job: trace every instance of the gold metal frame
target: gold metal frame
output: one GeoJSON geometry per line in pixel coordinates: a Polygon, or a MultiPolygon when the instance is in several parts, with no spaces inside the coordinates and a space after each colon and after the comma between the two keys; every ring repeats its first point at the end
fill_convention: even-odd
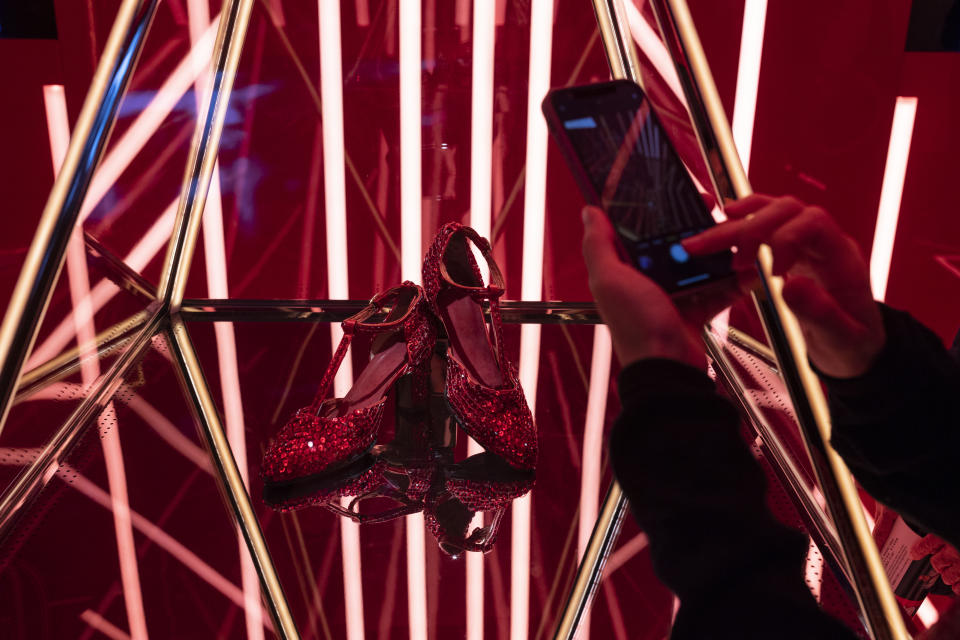
{"type": "MultiPolygon", "coordinates": [[[[118,285],[151,302],[146,310],[97,335],[96,355],[120,354],[42,451],[0,497],[0,540],[9,534],[141,357],[155,335],[168,336],[177,370],[214,463],[228,509],[244,536],[278,634],[285,639],[299,636],[261,530],[183,320],[228,321],[337,321],[349,316],[365,304],[358,301],[294,300],[285,301],[183,300],[227,108],[254,0],[226,0],[214,49],[211,77],[192,141],[174,228],[157,289],[88,237],[87,248],[114,272],[118,285]]],[[[51,191],[0,329],[0,434],[11,404],[75,370],[86,353],[74,349],[24,374],[23,365],[32,348],[64,260],[65,250],[157,7],[158,0],[123,0],[80,113],[62,168],[51,191]]],[[[763,248],[757,261],[769,285],[757,295],[759,309],[791,395],[836,529],[823,517],[823,543],[844,559],[874,638],[908,638],[865,522],[848,471],[828,444],[829,424],[825,401],[803,355],[802,339],[772,280],[770,248],[763,248]]],[[[725,198],[743,197],[751,190],[733,144],[733,139],[685,0],[651,0],[664,39],[678,68],[696,130],[718,193],[725,198]]],[[[615,542],[627,502],[615,482],[611,485],[554,637],[572,639],[601,577],[603,565],[615,542]]],[[[623,0],[592,0],[613,76],[641,81],[637,54],[625,22],[623,0]]],[[[503,303],[504,320],[522,323],[595,323],[600,320],[592,303],[513,303],[503,303]]],[[[766,444],[778,451],[774,437],[766,444]]],[[[764,344],[749,345],[762,353],[764,344]]]]}

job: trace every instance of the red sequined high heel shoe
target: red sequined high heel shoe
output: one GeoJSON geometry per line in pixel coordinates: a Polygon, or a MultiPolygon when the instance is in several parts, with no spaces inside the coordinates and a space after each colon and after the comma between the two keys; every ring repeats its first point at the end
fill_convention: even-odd
{"type": "Polygon", "coordinates": [[[421,288],[408,281],[373,298],[367,307],[342,323],[344,335],[323,378],[313,403],[297,412],[278,433],[275,441],[263,457],[264,500],[280,508],[322,503],[332,498],[364,493],[381,482],[385,465],[370,453],[380,428],[387,393],[402,375],[412,375],[415,380],[414,387],[426,390],[430,359],[436,338],[436,328],[421,288]],[[334,377],[355,334],[367,334],[376,336],[370,360],[344,398],[328,398],[334,377]]]}
{"type": "Polygon", "coordinates": [[[446,395],[453,413],[464,430],[482,446],[518,468],[534,469],[537,461],[537,436],[535,424],[513,367],[504,355],[499,300],[504,291],[503,277],[493,258],[489,243],[471,228],[452,221],[441,228],[427,252],[423,266],[423,284],[433,311],[440,320],[449,339],[446,372],[446,395]],[[489,265],[491,283],[486,287],[467,240],[477,246],[489,265]],[[484,300],[489,300],[490,330],[486,326],[481,305],[484,300]]]}

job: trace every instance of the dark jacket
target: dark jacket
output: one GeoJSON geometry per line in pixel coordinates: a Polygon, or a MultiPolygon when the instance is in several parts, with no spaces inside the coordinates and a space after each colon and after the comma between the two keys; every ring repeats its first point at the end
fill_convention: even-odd
{"type": "MultiPolygon", "coordinates": [[[[623,408],[609,439],[614,472],[630,502],[634,515],[648,535],[654,571],[681,601],[672,636],[673,640],[719,638],[819,638],[855,638],[852,632],[820,610],[802,579],[807,537],[778,523],[765,507],[765,477],[739,435],[739,415],[731,403],[716,393],[712,380],[699,369],[671,360],[651,359],[633,363],[620,372],[619,387],[623,408]]],[[[878,499],[956,546],[960,540],[960,482],[956,480],[960,459],[960,368],[931,332],[904,313],[883,308],[889,341],[870,372],[855,380],[825,380],[832,409],[834,445],[863,486],[878,499]]]]}

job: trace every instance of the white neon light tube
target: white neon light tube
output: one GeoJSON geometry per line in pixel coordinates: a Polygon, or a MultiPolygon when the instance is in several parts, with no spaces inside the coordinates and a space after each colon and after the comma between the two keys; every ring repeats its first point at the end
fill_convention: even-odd
{"type": "MultiPolygon", "coordinates": [[[[144,640],[148,638],[137,557],[130,517],[125,470],[118,430],[109,423],[116,423],[115,407],[111,401],[99,415],[98,422],[108,479],[124,601],[131,635],[134,640],[144,640]]],[[[81,356],[81,377],[84,388],[89,388],[100,375],[99,359],[94,356],[95,342],[94,312],[90,301],[90,286],[82,228],[79,223],[74,229],[67,248],[66,263],[70,294],[73,308],[74,329],[81,356]]],[[[59,172],[69,141],[70,133],[64,93],[62,85],[48,85],[43,90],[54,174],[59,172]]]]}
{"type": "Polygon", "coordinates": [[[401,229],[401,279],[420,282],[422,205],[421,158],[421,0],[399,0],[400,113],[401,229]]]}
{"type": "MultiPolygon", "coordinates": [[[[528,94],[526,167],[524,206],[524,224],[521,297],[525,300],[540,300],[542,296],[545,212],[547,129],[539,106],[549,88],[552,52],[553,0],[532,0],[528,94]]],[[[511,609],[510,632],[511,640],[521,640],[527,637],[529,624],[529,579],[531,496],[527,495],[514,501],[512,509],[511,586],[511,609]]],[[[536,417],[536,400],[540,351],[540,325],[527,325],[522,326],[519,368],[519,377],[531,410],[536,417]]]]}
{"type": "Polygon", "coordinates": [[[873,295],[876,300],[883,301],[885,297],[898,221],[907,166],[918,102],[917,97],[897,97],[891,131],[886,163],[882,185],[875,232],[870,260],[870,276],[873,295]]]}
{"type": "Polygon", "coordinates": [[[735,144],[745,172],[749,172],[762,53],[767,5],[767,0],[745,0],[733,117],[731,127],[735,144]]]}

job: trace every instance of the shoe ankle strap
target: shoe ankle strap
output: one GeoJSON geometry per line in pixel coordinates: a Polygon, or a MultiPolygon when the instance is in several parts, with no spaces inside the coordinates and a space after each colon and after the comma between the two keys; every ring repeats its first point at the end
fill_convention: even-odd
{"type": "Polygon", "coordinates": [[[309,407],[314,413],[318,412],[328,395],[334,379],[355,333],[369,333],[374,334],[403,329],[405,321],[423,304],[424,297],[422,288],[409,281],[404,282],[374,296],[364,309],[341,323],[343,335],[323,377],[313,401],[309,407]],[[384,309],[384,304],[391,296],[398,295],[404,288],[413,291],[413,296],[404,312],[395,319],[379,323],[369,323],[364,321],[384,309]]]}
{"type": "Polygon", "coordinates": [[[401,328],[412,312],[413,314],[424,299],[422,288],[409,281],[404,282],[374,296],[363,310],[343,321],[341,325],[344,335],[351,335],[355,333],[380,333],[401,328]],[[399,295],[404,290],[411,290],[413,295],[403,313],[392,320],[376,323],[367,322],[365,321],[384,309],[384,304],[390,297],[399,295]]]}
{"type": "Polygon", "coordinates": [[[502,296],[505,292],[504,278],[492,254],[492,249],[489,241],[478,234],[472,227],[462,226],[456,231],[463,233],[480,251],[488,266],[490,275],[490,282],[487,286],[473,287],[456,282],[449,274],[445,261],[441,258],[439,267],[441,276],[447,283],[468,294],[477,301],[484,299],[494,300],[502,296]]]}

